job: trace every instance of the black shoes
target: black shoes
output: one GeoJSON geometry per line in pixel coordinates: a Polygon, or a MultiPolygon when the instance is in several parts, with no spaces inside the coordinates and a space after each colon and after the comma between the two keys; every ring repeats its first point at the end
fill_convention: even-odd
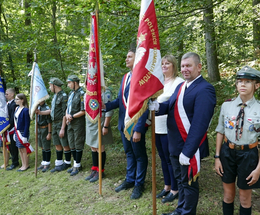
{"type": "Polygon", "coordinates": [[[13,164],[9,167],[5,169],[8,170],[12,170],[16,168],[17,167],[19,166],[17,165],[13,165],[13,164]]]}
{"type": "Polygon", "coordinates": [[[59,166],[55,166],[55,168],[50,171],[52,173],[56,171],[58,172],[63,171],[69,168],[70,166],[71,168],[71,164],[69,164],[63,163],[63,164],[59,166]]]}
{"type": "Polygon", "coordinates": [[[164,196],[168,195],[170,191],[171,190],[167,191],[164,189],[160,192],[160,193],[156,195],[156,198],[162,198],[164,196]]]}
{"type": "Polygon", "coordinates": [[[43,169],[42,168],[42,172],[46,172],[47,171],[50,169],[50,165],[45,165],[43,169]]]}
{"type": "Polygon", "coordinates": [[[85,180],[89,180],[92,179],[97,171],[96,170],[92,170],[90,175],[85,178],[85,180]]]}
{"type": "MultiPolygon", "coordinates": [[[[95,175],[89,180],[91,182],[95,182],[99,180],[99,172],[96,171],[95,175]]],[[[103,172],[102,173],[102,178],[104,178],[104,176],[105,176],[103,172]]]]}
{"type": "Polygon", "coordinates": [[[22,172],[27,170],[31,167],[29,165],[26,169],[22,170],[23,169],[18,169],[17,172],[22,172]]]}
{"type": "Polygon", "coordinates": [[[125,179],[124,182],[117,187],[115,188],[115,192],[119,192],[123,190],[126,190],[130,188],[134,187],[135,182],[134,184],[134,182],[130,183],[128,183],[125,179]]]}
{"type": "Polygon", "coordinates": [[[144,190],[144,185],[140,185],[142,186],[135,186],[134,188],[131,196],[130,199],[137,199],[141,197],[144,190]]]}
{"type": "Polygon", "coordinates": [[[170,192],[165,196],[166,197],[161,200],[163,202],[161,203],[171,202],[178,197],[178,193],[174,194],[171,192],[170,192]]]}
{"type": "Polygon", "coordinates": [[[44,167],[45,166],[41,164],[37,169],[38,170],[42,170],[44,167]]]}
{"type": "Polygon", "coordinates": [[[161,214],[163,215],[179,215],[181,214],[176,211],[172,211],[174,212],[166,213],[161,214]]]}
{"type": "Polygon", "coordinates": [[[78,174],[80,170],[81,171],[82,170],[82,166],[78,167],[73,167],[72,172],[71,170],[70,176],[73,176],[78,174]]]}

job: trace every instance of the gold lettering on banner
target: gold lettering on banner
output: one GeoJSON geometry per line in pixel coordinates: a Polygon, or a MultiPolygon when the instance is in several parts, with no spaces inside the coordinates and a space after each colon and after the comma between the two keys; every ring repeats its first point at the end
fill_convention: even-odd
{"type": "Polygon", "coordinates": [[[150,71],[145,75],[144,75],[142,79],[139,81],[139,85],[141,86],[148,82],[149,78],[150,80],[151,75],[152,75],[150,71]]]}
{"type": "Polygon", "coordinates": [[[92,96],[96,96],[97,95],[97,91],[92,92],[88,90],[86,91],[87,95],[92,96]]]}
{"type": "Polygon", "coordinates": [[[0,121],[0,125],[4,125],[6,122],[7,121],[4,120],[0,121]]]}
{"type": "Polygon", "coordinates": [[[149,20],[151,19],[147,18],[143,21],[146,22],[151,32],[153,43],[155,45],[157,45],[157,40],[154,28],[153,23],[149,20]]]}
{"type": "Polygon", "coordinates": [[[153,50],[153,57],[151,67],[149,72],[148,70],[148,73],[144,75],[142,79],[139,81],[139,85],[141,86],[148,82],[148,80],[149,80],[151,76],[154,71],[156,65],[157,59],[157,50],[155,47],[153,50]]]}
{"type": "Polygon", "coordinates": [[[157,50],[155,47],[153,50],[153,55],[152,64],[150,70],[150,72],[153,72],[154,71],[157,60],[157,50]]]}

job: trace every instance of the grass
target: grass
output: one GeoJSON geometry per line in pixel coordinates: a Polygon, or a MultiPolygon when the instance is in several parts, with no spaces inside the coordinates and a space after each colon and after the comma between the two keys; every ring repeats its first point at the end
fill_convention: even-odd
{"type": "MultiPolygon", "coordinates": [[[[77,175],[72,177],[66,172],[53,173],[47,172],[45,173],[39,172],[36,179],[34,172],[34,164],[35,154],[30,155],[30,164],[31,168],[28,171],[21,173],[15,171],[8,171],[0,170],[0,214],[6,214],[10,215],[21,214],[35,214],[39,215],[44,214],[79,214],[102,215],[110,214],[117,215],[125,214],[128,215],[148,215],[152,214],[152,181],[151,158],[151,133],[150,128],[147,134],[147,150],[149,161],[144,194],[139,200],[130,200],[131,190],[123,191],[116,193],[113,189],[124,180],[126,170],[126,159],[117,126],[117,118],[118,112],[116,111],[112,120],[114,139],[114,144],[106,145],[107,161],[105,169],[106,176],[103,181],[102,190],[102,196],[99,195],[99,188],[98,183],[91,183],[83,179],[89,174],[92,162],[90,149],[86,146],[84,150],[82,164],[84,170],[77,175]]],[[[222,214],[222,198],[223,194],[222,183],[220,177],[216,175],[214,168],[215,138],[216,134],[215,131],[220,107],[224,100],[235,96],[235,92],[233,86],[231,86],[232,80],[224,79],[224,81],[215,84],[218,100],[213,119],[208,134],[210,146],[210,156],[202,161],[201,174],[199,179],[200,187],[200,196],[196,214],[205,215],[213,215],[222,214]]],[[[163,188],[164,184],[160,162],[160,160],[157,153],[156,158],[156,185],[158,193],[163,188]]],[[[173,211],[177,205],[177,201],[162,204],[159,198],[157,201],[157,214],[173,211]]],[[[253,215],[260,215],[260,190],[253,190],[253,215]]],[[[236,195],[235,206],[235,214],[239,213],[239,199],[236,195]]],[[[34,146],[34,126],[31,124],[31,142],[34,146]]],[[[52,147],[52,156],[51,165],[54,166],[54,161],[56,157],[54,147],[52,147]]],[[[38,165],[42,159],[41,153],[39,149],[38,165]]],[[[3,155],[0,153],[0,160],[3,161],[3,155]]]]}
{"type": "MultiPolygon", "coordinates": [[[[147,134],[147,150],[149,157],[149,163],[145,185],[146,188],[143,196],[138,200],[130,200],[131,190],[123,191],[115,193],[114,188],[121,183],[125,176],[126,158],[121,144],[118,142],[112,145],[107,146],[107,153],[106,176],[103,181],[102,192],[102,196],[98,194],[99,188],[98,183],[91,183],[83,180],[88,174],[91,167],[91,153],[88,147],[84,148],[83,161],[83,171],[72,178],[67,172],[52,173],[48,172],[45,173],[39,172],[36,179],[34,172],[34,158],[35,154],[31,154],[30,161],[31,168],[28,171],[21,173],[14,171],[0,171],[0,194],[1,198],[0,202],[1,206],[0,214],[91,214],[96,215],[115,214],[126,214],[130,215],[139,214],[145,215],[152,214],[152,183],[151,160],[151,147],[150,129],[147,134]]],[[[197,210],[197,214],[222,214],[222,197],[223,193],[221,179],[215,174],[214,167],[214,160],[211,156],[202,161],[202,166],[201,175],[199,179],[200,185],[200,197],[197,210]]],[[[177,206],[177,202],[162,204],[158,198],[157,203],[157,214],[172,211],[177,206]]],[[[164,184],[162,174],[159,158],[157,154],[156,173],[156,183],[158,192],[162,189],[164,184]]],[[[253,190],[253,214],[260,214],[260,194],[259,190],[253,190]]],[[[52,147],[52,166],[54,165],[55,155],[52,147]]],[[[239,206],[238,199],[236,198],[235,208],[237,213],[239,206]]],[[[41,159],[40,150],[39,152],[39,164],[41,159]]]]}

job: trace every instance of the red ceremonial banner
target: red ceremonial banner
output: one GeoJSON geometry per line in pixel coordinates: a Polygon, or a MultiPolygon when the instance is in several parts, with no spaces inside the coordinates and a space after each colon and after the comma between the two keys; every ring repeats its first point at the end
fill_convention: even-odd
{"type": "Polygon", "coordinates": [[[132,77],[130,85],[130,92],[128,100],[125,121],[125,134],[127,139],[131,138],[134,127],[141,115],[146,111],[147,107],[148,100],[151,98],[157,98],[162,92],[164,80],[162,71],[161,66],[161,57],[160,50],[159,35],[156,16],[154,4],[153,0],[142,0],[141,7],[139,22],[139,26],[137,38],[137,45],[134,65],[132,77]]]}
{"type": "Polygon", "coordinates": [[[96,122],[98,118],[98,114],[101,114],[101,110],[100,106],[101,102],[101,70],[98,39],[98,31],[97,18],[95,14],[92,14],[91,17],[90,43],[89,48],[89,52],[88,71],[86,81],[86,91],[85,108],[86,114],[89,119],[92,123],[96,122]]]}

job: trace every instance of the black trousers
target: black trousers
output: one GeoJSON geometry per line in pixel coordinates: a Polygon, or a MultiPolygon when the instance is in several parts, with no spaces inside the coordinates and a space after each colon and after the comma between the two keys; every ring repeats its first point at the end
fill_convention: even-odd
{"type": "Polygon", "coordinates": [[[13,135],[14,134],[10,135],[10,139],[11,143],[9,144],[9,148],[12,158],[12,165],[18,166],[19,164],[18,149],[16,145],[16,143],[13,139],[13,135]]]}
{"type": "Polygon", "coordinates": [[[179,197],[178,202],[178,206],[175,211],[182,215],[195,215],[198,202],[199,194],[199,190],[198,177],[195,182],[191,182],[191,185],[188,184],[188,165],[181,165],[179,162],[179,156],[170,156],[175,178],[176,178],[178,185],[179,197]]]}

